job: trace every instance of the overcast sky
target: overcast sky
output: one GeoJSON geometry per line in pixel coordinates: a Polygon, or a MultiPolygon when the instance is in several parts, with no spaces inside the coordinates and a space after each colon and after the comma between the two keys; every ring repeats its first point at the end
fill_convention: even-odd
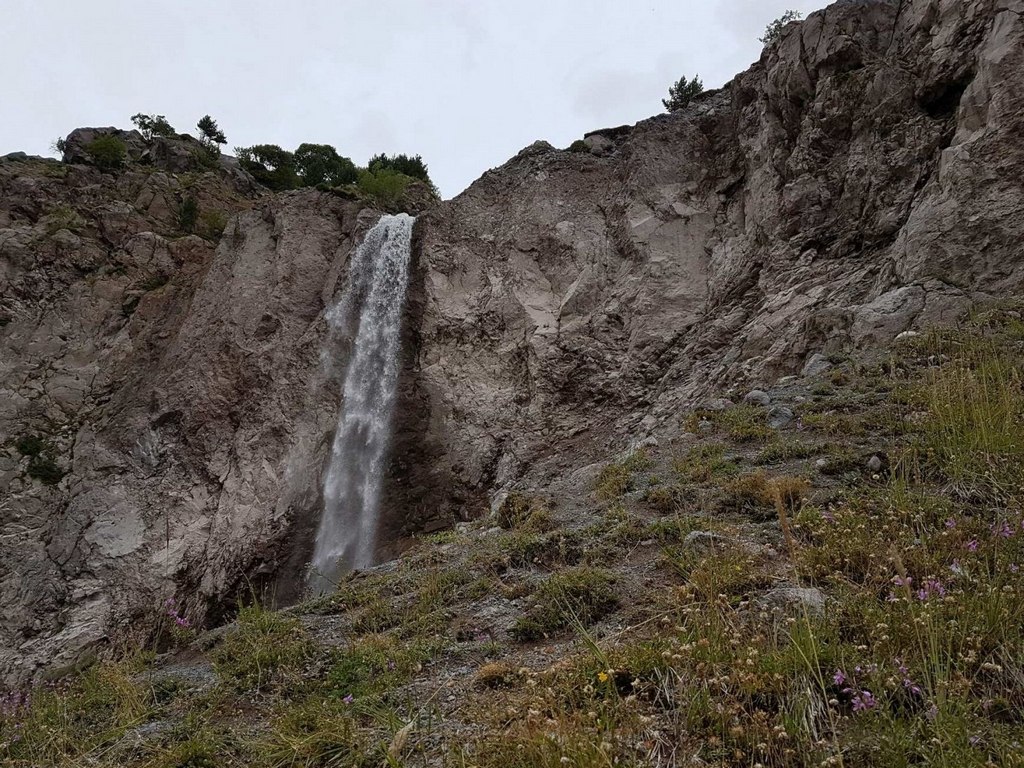
{"type": "Polygon", "coordinates": [[[195,120],[209,112],[228,136],[228,148],[270,142],[292,150],[303,141],[331,144],[361,165],[375,152],[422,154],[445,198],[456,195],[481,174],[539,138],[564,147],[588,130],[635,122],[659,112],[668,86],[682,75],[699,74],[708,88],[720,86],[759,57],[764,25],[790,8],[807,13],[827,4],[821,0],[344,0],[1,0],[0,68],[6,85],[0,100],[0,154],[17,150],[49,155],[51,142],[78,126],[129,125],[135,112],[164,114],[178,131],[195,133],[195,120]]]}

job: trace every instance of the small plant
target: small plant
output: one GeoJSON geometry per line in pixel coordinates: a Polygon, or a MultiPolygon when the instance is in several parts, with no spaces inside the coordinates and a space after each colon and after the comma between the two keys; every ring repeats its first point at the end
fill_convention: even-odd
{"type": "Polygon", "coordinates": [[[45,485],[57,485],[64,475],[56,460],[56,450],[52,443],[37,435],[26,435],[19,438],[15,444],[16,449],[24,456],[29,458],[27,474],[45,485]]]}
{"type": "Polygon", "coordinates": [[[724,495],[720,503],[721,510],[725,511],[751,515],[757,518],[767,518],[774,506],[774,495],[772,486],[767,476],[762,472],[752,474],[742,475],[726,483],[723,487],[724,495]]]}
{"type": "Polygon", "coordinates": [[[65,137],[59,137],[51,144],[51,151],[63,158],[67,148],[67,143],[65,137]]]}
{"type": "Polygon", "coordinates": [[[704,92],[704,86],[699,77],[695,75],[692,79],[688,80],[684,77],[679,80],[669,88],[669,98],[662,100],[666,111],[675,112],[683,109],[690,104],[692,100],[704,92]]]}
{"type": "Polygon", "coordinates": [[[218,242],[226,227],[227,221],[227,216],[223,211],[213,210],[206,210],[199,215],[198,233],[205,239],[212,242],[218,242]]]}
{"type": "Polygon", "coordinates": [[[553,524],[549,513],[541,499],[516,492],[512,492],[506,497],[497,510],[497,522],[500,527],[506,529],[519,529],[531,531],[537,533],[543,533],[551,529],[553,524]]]}
{"type": "Polygon", "coordinates": [[[614,611],[619,601],[614,588],[614,579],[604,571],[587,567],[580,567],[556,573],[543,582],[531,598],[532,604],[524,616],[517,620],[511,631],[512,635],[521,642],[540,639],[568,626],[576,620],[585,627],[614,611]]]}
{"type": "Polygon", "coordinates": [[[765,30],[764,36],[757,39],[766,46],[773,44],[778,40],[785,26],[792,22],[802,18],[802,14],[794,10],[787,10],[782,16],[774,20],[768,24],[765,30]]]}
{"type": "Polygon", "coordinates": [[[298,619],[253,604],[241,609],[235,626],[226,636],[213,655],[214,668],[223,680],[240,689],[258,691],[271,686],[282,685],[299,679],[304,665],[312,655],[313,647],[298,619]]]}
{"type": "Polygon", "coordinates": [[[567,150],[568,151],[576,153],[589,153],[590,149],[584,139],[577,139],[570,144],[567,150]]]}
{"type": "Polygon", "coordinates": [[[512,686],[519,676],[517,671],[507,664],[499,662],[494,662],[483,665],[477,672],[475,682],[477,688],[494,689],[512,686]]]}
{"type": "Polygon", "coordinates": [[[739,473],[740,469],[738,464],[733,460],[725,456],[725,446],[718,444],[706,444],[689,450],[685,456],[673,460],[673,469],[683,481],[698,483],[707,482],[715,479],[731,477],[739,473]]]}
{"type": "Polygon", "coordinates": [[[606,465],[598,475],[596,489],[597,498],[601,500],[615,500],[634,488],[634,481],[636,473],[650,466],[651,460],[644,448],[631,452],[625,459],[606,465]]]}
{"type": "Polygon", "coordinates": [[[178,229],[182,232],[188,234],[195,232],[196,226],[199,216],[199,205],[197,200],[193,196],[187,195],[181,202],[178,207],[177,214],[177,221],[178,229]]]}
{"type": "Polygon", "coordinates": [[[86,145],[85,149],[93,164],[103,172],[113,172],[124,167],[127,157],[127,149],[125,143],[117,137],[109,135],[103,135],[94,139],[86,145]]]}

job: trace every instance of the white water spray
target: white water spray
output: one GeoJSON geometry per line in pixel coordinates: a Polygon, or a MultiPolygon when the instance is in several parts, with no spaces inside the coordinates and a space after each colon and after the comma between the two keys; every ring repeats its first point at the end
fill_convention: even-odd
{"type": "Polygon", "coordinates": [[[406,214],[382,216],[350,258],[347,286],[339,302],[326,315],[332,334],[350,334],[353,341],[344,380],[337,428],[323,486],[324,505],[310,568],[310,587],[321,593],[330,589],[342,572],[373,565],[379,519],[379,502],[399,370],[401,317],[407,285],[414,218],[406,214]]]}

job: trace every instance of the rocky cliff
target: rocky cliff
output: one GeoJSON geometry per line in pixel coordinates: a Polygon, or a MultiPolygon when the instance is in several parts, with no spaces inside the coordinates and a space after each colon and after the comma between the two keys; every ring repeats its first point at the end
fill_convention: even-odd
{"type": "MultiPolygon", "coordinates": [[[[407,534],[484,513],[496,494],[517,484],[537,484],[596,455],[678,428],[679,410],[721,388],[827,367],[829,356],[886,342],[916,324],[955,320],[973,301],[1017,291],[1024,276],[1021,125],[1024,103],[1022,0],[844,0],[787,29],[750,69],[680,112],[587,136],[588,152],[567,152],[537,142],[453,200],[424,213],[417,226],[395,438],[385,503],[391,549],[407,534]]],[[[0,162],[0,484],[0,576],[5,614],[0,630],[0,667],[8,681],[75,661],[86,649],[139,627],[166,596],[176,594],[195,618],[213,623],[240,592],[270,584],[282,598],[296,591],[319,508],[320,478],[337,411],[337,367],[344,364],[344,341],[328,339],[324,311],[338,294],[347,256],[378,213],[328,192],[262,194],[234,168],[190,169],[180,151],[137,146],[128,172],[105,175],[83,165],[14,157],[0,162]],[[179,232],[178,207],[187,194],[203,209],[232,214],[218,244],[179,232]]]]}

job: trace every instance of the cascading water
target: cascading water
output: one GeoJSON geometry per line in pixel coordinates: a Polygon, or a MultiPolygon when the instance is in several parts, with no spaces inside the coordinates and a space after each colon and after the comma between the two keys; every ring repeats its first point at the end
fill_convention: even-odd
{"type": "Polygon", "coordinates": [[[406,214],[384,215],[365,237],[350,259],[347,285],[340,300],[326,315],[332,334],[349,334],[353,340],[343,383],[338,423],[323,487],[323,513],[317,533],[309,577],[312,590],[323,593],[332,587],[341,573],[373,564],[379,518],[379,499],[388,444],[399,369],[401,317],[407,285],[414,218],[406,214]]]}

